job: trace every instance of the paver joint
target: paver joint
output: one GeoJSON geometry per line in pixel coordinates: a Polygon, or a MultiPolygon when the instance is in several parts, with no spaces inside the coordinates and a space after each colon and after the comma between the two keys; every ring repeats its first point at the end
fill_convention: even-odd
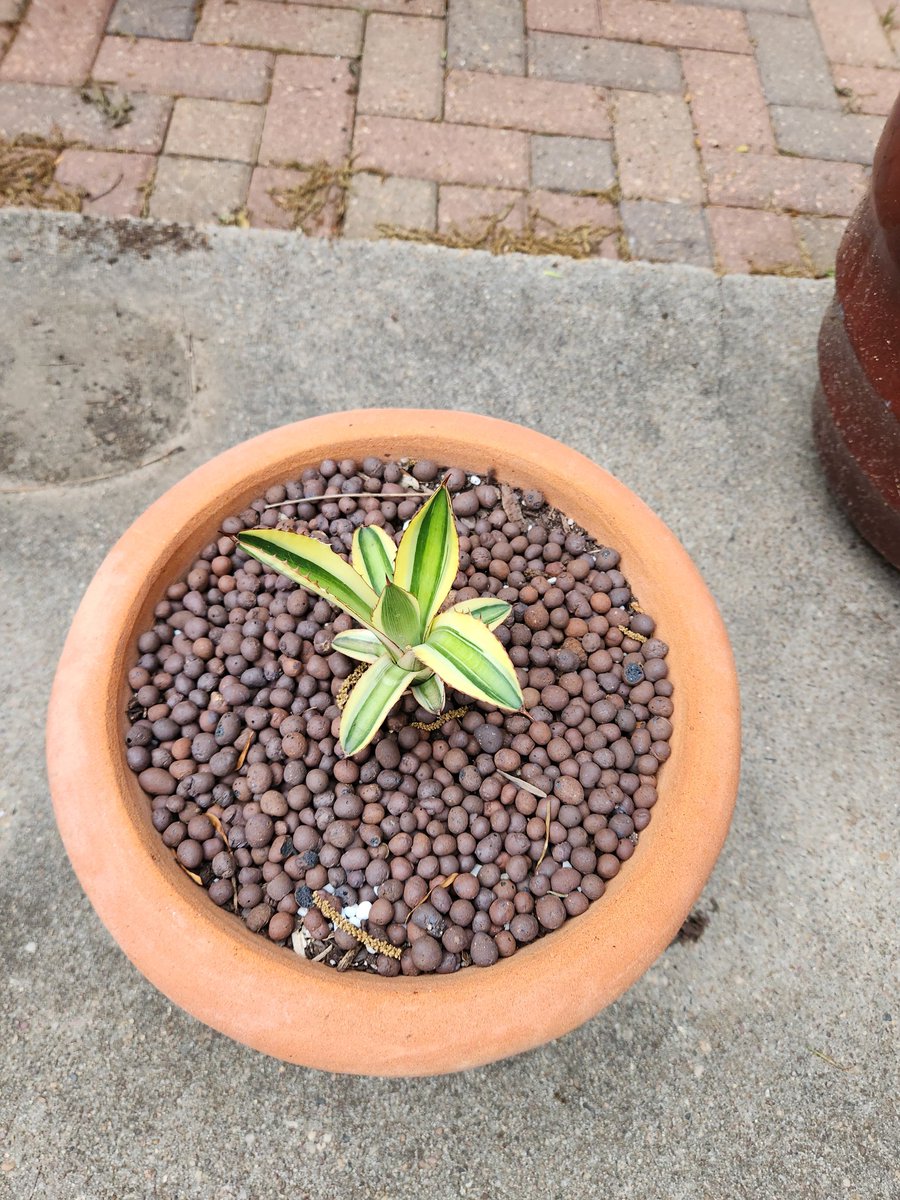
{"type": "Polygon", "coordinates": [[[201,222],[243,213],[254,227],[289,229],[292,217],[269,196],[271,188],[310,180],[309,167],[328,163],[347,190],[327,228],[350,237],[379,237],[385,223],[439,231],[507,209],[510,223],[538,207],[578,224],[580,198],[604,206],[614,232],[600,253],[660,261],[711,262],[721,271],[829,273],[838,234],[862,194],[881,126],[900,88],[900,21],[886,0],[378,0],[275,3],[265,0],[0,0],[0,140],[39,136],[61,139],[57,181],[84,193],[83,210],[201,222]],[[125,124],[116,125],[80,96],[87,83],[128,96],[132,107],[125,124]]]}

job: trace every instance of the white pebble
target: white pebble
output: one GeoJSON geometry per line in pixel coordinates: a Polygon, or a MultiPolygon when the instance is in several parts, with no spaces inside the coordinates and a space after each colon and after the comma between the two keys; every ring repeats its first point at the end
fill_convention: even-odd
{"type": "Polygon", "coordinates": [[[362,922],[368,918],[372,905],[371,901],[363,901],[355,905],[350,905],[342,910],[342,916],[352,924],[357,927],[361,926],[362,922]]]}

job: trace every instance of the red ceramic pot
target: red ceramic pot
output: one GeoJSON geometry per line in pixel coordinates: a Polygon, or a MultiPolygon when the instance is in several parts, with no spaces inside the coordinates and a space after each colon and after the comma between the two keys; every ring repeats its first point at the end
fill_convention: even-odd
{"type": "Polygon", "coordinates": [[[641,975],[674,937],[711,872],[726,834],[736,796],[740,753],[738,688],[731,648],[715,603],[689,557],[670,531],[636,496],[601,468],[554,440],[515,425],[460,411],[368,410],[313,418],[263,434],[211,460],[161,497],[126,532],[100,567],[75,617],[57,672],[49,712],[48,765],[56,817],[70,859],[99,916],[137,967],[175,1003],[234,1038],[285,1060],[334,1071],[389,1075],[441,1074],[523,1051],[571,1030],[610,1003],[641,975]],[[211,902],[177,865],[149,820],[149,804],[124,759],[128,673],[138,632],[145,628],[158,598],[220,527],[221,519],[270,487],[325,459],[369,456],[430,458],[496,474],[520,487],[536,487],[594,536],[619,549],[629,580],[671,647],[668,658],[676,697],[672,754],[660,777],[660,802],[633,858],[586,913],[488,969],[467,968],[452,975],[388,978],[332,970],[267,941],[211,902]]]}
{"type": "Polygon", "coordinates": [[[820,381],[813,402],[814,434],[828,482],[862,535],[894,565],[900,567],[900,102],[899,98],[881,136],[876,154],[870,190],[848,225],[836,261],[836,295],[823,321],[819,342],[820,381]]]}

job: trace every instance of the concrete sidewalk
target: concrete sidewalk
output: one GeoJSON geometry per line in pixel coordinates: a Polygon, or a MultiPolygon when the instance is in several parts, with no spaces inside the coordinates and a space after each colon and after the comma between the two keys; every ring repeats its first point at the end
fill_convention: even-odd
{"type": "Polygon", "coordinates": [[[54,1200],[332,1199],[626,1196],[638,1200],[887,1200],[898,1193],[896,890],[897,575],[861,543],[826,494],[809,436],[808,404],[815,377],[815,339],[830,283],[714,275],[701,269],[487,256],[381,243],[324,242],[228,229],[197,233],[43,213],[0,214],[0,382],[4,411],[0,463],[3,551],[2,734],[7,766],[0,790],[1,911],[0,1196],[54,1200]],[[410,1082],[334,1077],[278,1064],[226,1040],[174,1009],[136,973],[99,925],[70,870],[52,820],[42,761],[42,722],[49,684],[69,619],[95,567],[129,520],[191,467],[247,435],[318,411],[380,404],[454,406],[521,421],[567,442],[607,467],[648,501],[681,537],[719,600],[737,652],[745,710],[744,778],[733,831],[699,908],[711,918],[699,942],[675,944],[620,1002],[556,1045],[464,1075],[410,1082]]]}

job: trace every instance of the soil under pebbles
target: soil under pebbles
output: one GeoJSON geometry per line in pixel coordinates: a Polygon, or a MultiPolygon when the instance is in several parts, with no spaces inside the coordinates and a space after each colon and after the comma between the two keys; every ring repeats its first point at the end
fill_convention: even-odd
{"type": "Polygon", "coordinates": [[[431,462],[403,463],[325,461],[223,521],[219,539],[202,548],[186,577],[170,586],[155,610],[155,624],[138,638],[138,662],[131,670],[127,761],[151,799],[153,822],[164,842],[216,905],[236,912],[251,930],[319,961],[391,975],[454,971],[470,964],[487,967],[583,913],[634,853],[657,800],[657,772],[668,757],[673,706],[664,643],[655,637],[654,620],[636,604],[614,549],[598,546],[536,491],[522,491],[431,462]],[[512,615],[496,632],[517,668],[528,715],[504,713],[448,690],[447,709],[454,714],[440,725],[407,694],[393,711],[375,742],[353,759],[342,758],[338,742],[340,689],[358,664],[330,650],[332,635],[353,625],[349,617],[236,550],[234,534],[254,526],[287,528],[321,537],[347,558],[356,525],[378,523],[396,540],[426,494],[447,473],[460,537],[461,567],[450,601],[493,593],[512,604],[512,615]],[[326,917],[317,904],[329,906],[396,955],[374,951],[326,917]]]}

